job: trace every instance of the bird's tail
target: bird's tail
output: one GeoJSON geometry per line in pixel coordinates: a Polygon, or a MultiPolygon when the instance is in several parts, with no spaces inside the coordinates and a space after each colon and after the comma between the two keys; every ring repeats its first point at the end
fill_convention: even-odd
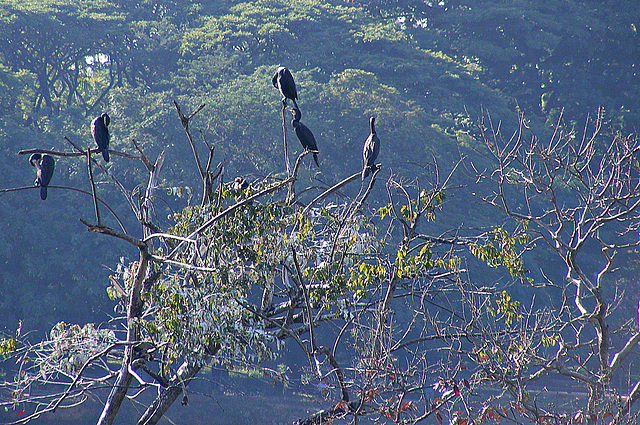
{"type": "Polygon", "coordinates": [[[317,153],[314,152],[313,155],[314,160],[318,168],[320,168],[319,162],[318,158],[317,153]]]}
{"type": "Polygon", "coordinates": [[[47,186],[40,186],[40,196],[42,200],[46,200],[47,198],[47,186]]]}
{"type": "Polygon", "coordinates": [[[292,99],[294,104],[295,108],[299,110],[297,103],[295,99],[292,99]]]}
{"type": "Polygon", "coordinates": [[[105,161],[105,162],[109,162],[109,150],[107,149],[102,149],[102,155],[105,161]]]}

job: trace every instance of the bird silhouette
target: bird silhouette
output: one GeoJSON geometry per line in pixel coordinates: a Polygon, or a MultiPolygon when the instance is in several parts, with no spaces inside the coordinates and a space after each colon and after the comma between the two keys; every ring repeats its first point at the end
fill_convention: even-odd
{"type": "Polygon", "coordinates": [[[290,71],[285,67],[279,67],[276,72],[272,79],[273,86],[277,88],[283,97],[282,101],[286,104],[286,99],[291,99],[293,102],[296,109],[298,109],[297,101],[297,92],[295,83],[292,75],[290,71]]]}
{"type": "Polygon", "coordinates": [[[231,188],[232,186],[232,190],[237,191],[241,191],[246,189],[249,188],[249,183],[244,178],[240,177],[236,177],[233,182],[231,188]]]}
{"type": "Polygon", "coordinates": [[[375,161],[378,156],[380,148],[380,140],[376,133],[375,126],[375,117],[371,116],[370,119],[370,134],[364,143],[363,148],[363,160],[362,181],[368,176],[370,172],[375,170],[375,161]]]}
{"type": "Polygon", "coordinates": [[[105,162],[109,162],[109,146],[110,136],[108,128],[110,121],[110,117],[105,112],[101,116],[97,117],[92,121],[91,125],[91,129],[93,137],[105,161],[105,162]]]}
{"type": "Polygon", "coordinates": [[[290,110],[293,116],[293,119],[291,123],[294,129],[296,135],[301,144],[304,149],[312,152],[315,163],[319,168],[319,163],[317,155],[318,151],[317,144],[314,136],[310,129],[300,122],[301,116],[302,116],[300,111],[297,107],[290,110]]]}
{"type": "Polygon", "coordinates": [[[47,154],[42,155],[39,153],[35,153],[30,156],[29,161],[32,166],[36,167],[37,175],[34,185],[40,187],[40,196],[42,200],[46,200],[47,196],[47,188],[54,173],[55,163],[53,157],[47,154]]]}

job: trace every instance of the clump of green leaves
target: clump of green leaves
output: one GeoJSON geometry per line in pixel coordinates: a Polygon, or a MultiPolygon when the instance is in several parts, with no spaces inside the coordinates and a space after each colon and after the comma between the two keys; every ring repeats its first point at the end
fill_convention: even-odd
{"type": "Polygon", "coordinates": [[[492,267],[498,267],[502,266],[506,268],[512,276],[522,278],[528,271],[524,266],[521,247],[527,245],[529,241],[529,237],[526,231],[526,223],[522,223],[522,228],[511,233],[502,227],[495,228],[484,243],[475,242],[468,245],[472,254],[479,259],[492,267]]]}
{"type": "Polygon", "coordinates": [[[496,307],[489,306],[487,310],[491,316],[496,316],[503,319],[505,324],[510,327],[513,323],[514,320],[520,320],[523,316],[519,313],[520,301],[511,301],[511,297],[506,291],[502,291],[498,299],[495,301],[496,307]]]}
{"type": "Polygon", "coordinates": [[[17,349],[17,341],[13,338],[2,338],[2,340],[0,340],[0,355],[2,355],[5,359],[8,354],[9,354],[13,352],[17,349]]]}

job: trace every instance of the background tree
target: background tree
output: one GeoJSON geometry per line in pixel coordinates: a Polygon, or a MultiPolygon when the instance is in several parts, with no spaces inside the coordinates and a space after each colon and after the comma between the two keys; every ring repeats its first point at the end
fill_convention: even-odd
{"type": "MultiPolygon", "coordinates": [[[[637,410],[631,410],[639,395],[638,375],[628,374],[620,380],[621,366],[635,364],[637,357],[632,354],[640,338],[637,299],[624,295],[634,291],[633,287],[623,285],[614,277],[618,269],[636,255],[638,240],[637,210],[640,200],[636,157],[640,146],[635,136],[603,131],[603,118],[600,112],[580,132],[559,121],[550,140],[540,139],[529,132],[525,116],[520,116],[521,128],[507,139],[487,119],[480,124],[481,138],[496,165],[482,171],[477,177],[492,181],[494,189],[482,198],[525,228],[535,241],[548,246],[560,261],[557,267],[543,267],[544,278],[541,284],[548,288],[549,299],[537,308],[533,299],[527,313],[518,313],[517,320],[527,322],[531,328],[521,327],[519,332],[492,339],[486,338],[476,350],[483,354],[480,364],[484,380],[500,383],[536,420],[557,421],[602,422],[612,415],[614,423],[634,423],[637,419],[637,410]],[[531,389],[536,381],[545,379],[554,374],[585,388],[587,396],[573,404],[574,412],[562,412],[541,403],[541,393],[531,389]]],[[[497,309],[511,321],[512,312],[505,305],[506,297],[497,309]]]]}

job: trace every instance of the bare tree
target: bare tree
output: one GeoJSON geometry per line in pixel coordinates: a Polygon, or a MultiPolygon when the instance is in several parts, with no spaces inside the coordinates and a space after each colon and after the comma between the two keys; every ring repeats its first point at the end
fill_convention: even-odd
{"type": "Polygon", "coordinates": [[[478,126],[478,134],[493,165],[477,172],[478,179],[489,181],[494,189],[482,198],[486,203],[501,210],[527,231],[533,241],[545,243],[564,267],[564,279],[560,280],[550,264],[542,270],[545,288],[551,296],[545,307],[533,302],[521,321],[528,326],[500,339],[485,339],[481,348],[483,379],[502,386],[512,395],[515,402],[536,420],[552,423],[598,423],[613,419],[613,423],[635,423],[639,414],[632,407],[640,395],[640,382],[637,374],[624,373],[623,365],[637,365],[637,344],[640,340],[638,317],[616,311],[617,306],[632,293],[626,293],[615,273],[628,259],[638,242],[638,208],[640,204],[640,187],[637,161],[640,144],[635,136],[624,136],[617,132],[603,133],[603,111],[598,111],[596,117],[588,120],[581,132],[565,125],[561,116],[548,139],[543,140],[533,134],[525,117],[520,115],[518,129],[507,138],[486,113],[478,126]],[[565,378],[552,381],[577,394],[586,390],[586,397],[579,397],[572,409],[561,409],[541,391],[532,391],[537,381],[549,382],[549,375],[565,378]],[[621,374],[625,375],[623,379],[614,379],[621,374]]]}

